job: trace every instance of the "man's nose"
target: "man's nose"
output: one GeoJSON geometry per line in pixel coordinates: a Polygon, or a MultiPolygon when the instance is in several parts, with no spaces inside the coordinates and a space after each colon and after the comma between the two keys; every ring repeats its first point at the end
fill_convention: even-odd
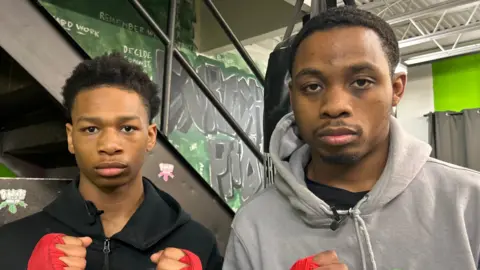
{"type": "Polygon", "coordinates": [[[118,131],[117,131],[113,129],[104,129],[101,133],[100,137],[98,141],[98,152],[101,154],[114,155],[123,152],[123,150],[121,146],[118,131]]]}
{"type": "Polygon", "coordinates": [[[332,88],[328,89],[323,93],[321,105],[321,118],[344,118],[352,116],[352,97],[348,90],[346,90],[341,87],[332,88]]]}

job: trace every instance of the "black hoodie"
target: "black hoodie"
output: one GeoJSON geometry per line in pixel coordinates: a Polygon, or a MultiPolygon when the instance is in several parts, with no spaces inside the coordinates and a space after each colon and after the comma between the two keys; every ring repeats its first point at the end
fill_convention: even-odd
{"type": "Polygon", "coordinates": [[[14,222],[7,224],[0,228],[0,270],[25,270],[30,256],[34,247],[41,237],[49,233],[62,233],[72,236],[90,236],[94,242],[87,248],[87,270],[152,270],[156,267],[150,260],[151,254],[168,247],[172,247],[186,249],[198,255],[205,270],[221,269],[222,259],[218,252],[215,239],[211,232],[201,225],[190,218],[170,195],[159,190],[149,180],[144,178],[144,200],[140,206],[122,230],[109,239],[105,237],[99,215],[101,211],[97,210],[94,204],[83,199],[78,190],[78,180],[71,183],[61,194],[57,199],[38,213],[14,222]]]}

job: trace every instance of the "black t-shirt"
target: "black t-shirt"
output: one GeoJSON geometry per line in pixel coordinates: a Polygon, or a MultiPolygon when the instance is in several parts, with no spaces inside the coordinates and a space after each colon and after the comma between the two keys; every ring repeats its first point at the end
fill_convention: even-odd
{"type": "Polygon", "coordinates": [[[339,210],[347,210],[354,207],[369,191],[359,192],[352,192],[342,189],[329,186],[319,183],[313,181],[309,179],[305,175],[305,181],[307,186],[309,190],[313,193],[319,198],[326,202],[329,206],[334,207],[339,210]]]}

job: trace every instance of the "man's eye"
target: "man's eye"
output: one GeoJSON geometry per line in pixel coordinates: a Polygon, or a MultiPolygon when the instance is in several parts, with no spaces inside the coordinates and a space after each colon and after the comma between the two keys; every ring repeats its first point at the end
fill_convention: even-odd
{"type": "Polygon", "coordinates": [[[373,82],[369,80],[365,79],[358,79],[360,80],[356,80],[353,84],[354,87],[363,89],[364,88],[368,88],[372,83],[373,85],[373,82]]]}
{"type": "Polygon", "coordinates": [[[303,89],[304,91],[308,93],[317,92],[321,90],[321,86],[318,84],[310,84],[306,86],[303,89]]]}
{"type": "Polygon", "coordinates": [[[136,128],[132,126],[124,126],[123,128],[122,126],[122,131],[126,133],[130,133],[136,130],[136,128]]]}
{"type": "Polygon", "coordinates": [[[88,133],[92,133],[92,134],[97,132],[98,130],[98,128],[94,127],[86,127],[88,128],[84,128],[84,131],[88,133]]]}

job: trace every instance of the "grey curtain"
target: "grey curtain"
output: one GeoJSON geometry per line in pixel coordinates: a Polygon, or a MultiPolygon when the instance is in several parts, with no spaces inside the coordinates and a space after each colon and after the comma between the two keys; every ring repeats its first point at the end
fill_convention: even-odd
{"type": "Polygon", "coordinates": [[[470,109],[459,112],[437,112],[429,114],[430,133],[429,138],[433,149],[432,156],[444,161],[480,171],[480,109],[470,109]]]}

